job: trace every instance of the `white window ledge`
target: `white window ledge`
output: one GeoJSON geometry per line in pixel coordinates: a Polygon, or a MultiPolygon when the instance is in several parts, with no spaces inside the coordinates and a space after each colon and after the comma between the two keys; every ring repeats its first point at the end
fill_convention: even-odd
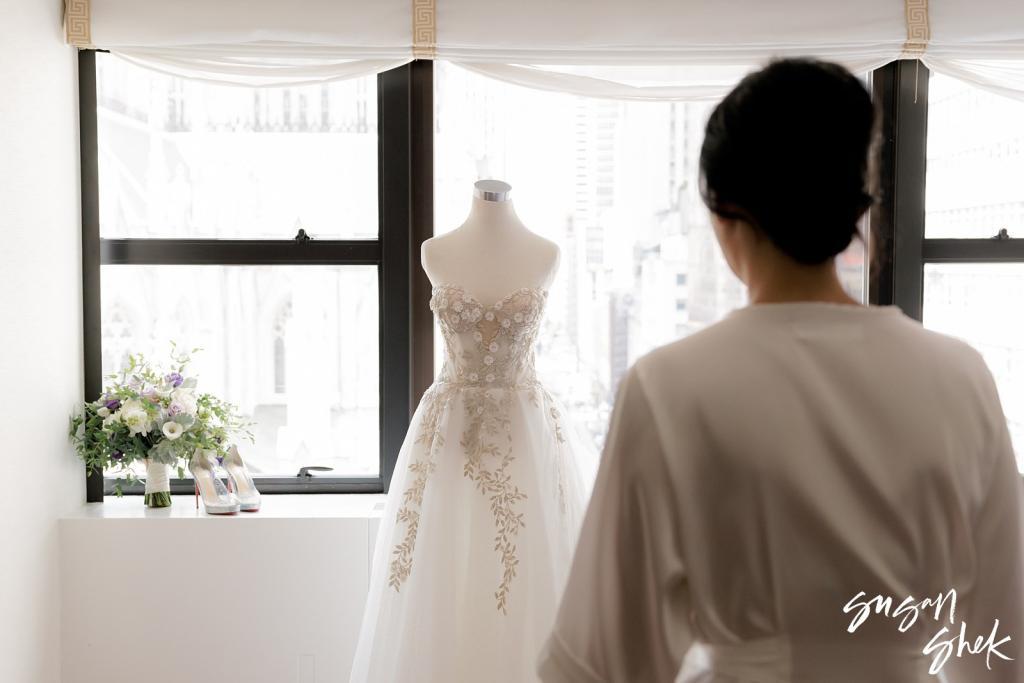
{"type": "Polygon", "coordinates": [[[63,683],[129,683],[138,679],[139,672],[156,671],[160,681],[246,681],[250,683],[319,683],[348,680],[371,574],[372,555],[385,496],[378,494],[264,495],[260,512],[221,516],[206,515],[191,496],[175,496],[170,508],[146,509],[142,496],[108,497],[104,503],[85,504],[60,520],[63,683]],[[207,635],[213,647],[192,648],[185,657],[173,641],[174,633],[207,635]],[[116,657],[108,643],[108,636],[116,639],[116,657]],[[316,672],[299,679],[296,672],[316,672]]]}
{"type": "Polygon", "coordinates": [[[208,515],[204,512],[201,500],[197,511],[194,495],[172,495],[172,506],[165,508],[146,508],[142,496],[106,497],[105,502],[83,504],[80,508],[64,516],[64,519],[142,519],[146,518],[247,520],[246,522],[262,519],[299,518],[321,519],[344,518],[379,519],[382,513],[386,496],[382,494],[297,494],[293,495],[263,495],[261,502],[261,510],[255,513],[241,513],[234,515],[208,515]]]}

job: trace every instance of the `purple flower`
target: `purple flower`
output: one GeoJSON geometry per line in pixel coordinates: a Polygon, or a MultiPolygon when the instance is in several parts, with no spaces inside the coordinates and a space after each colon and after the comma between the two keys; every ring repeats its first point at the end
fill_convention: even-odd
{"type": "Polygon", "coordinates": [[[106,402],[105,406],[108,410],[115,411],[121,406],[121,402],[116,398],[106,402]]]}
{"type": "Polygon", "coordinates": [[[176,372],[172,372],[165,377],[166,381],[171,384],[175,387],[179,387],[183,382],[183,378],[181,374],[176,372]]]}
{"type": "Polygon", "coordinates": [[[181,411],[180,406],[176,403],[171,403],[167,410],[168,415],[172,417],[178,415],[181,411]]]}
{"type": "Polygon", "coordinates": [[[124,456],[122,452],[118,450],[119,451],[114,451],[111,456],[112,459],[118,461],[122,460],[124,456]]]}
{"type": "Polygon", "coordinates": [[[224,456],[220,455],[219,454],[216,458],[219,465],[223,465],[224,456]]]}

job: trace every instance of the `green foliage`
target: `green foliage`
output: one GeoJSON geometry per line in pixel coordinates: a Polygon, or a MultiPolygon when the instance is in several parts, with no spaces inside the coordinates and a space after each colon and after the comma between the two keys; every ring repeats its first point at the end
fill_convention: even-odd
{"type": "Polygon", "coordinates": [[[87,403],[70,419],[69,434],[78,454],[90,473],[112,470],[116,477],[114,494],[121,495],[121,482],[134,483],[137,479],[132,470],[132,464],[149,458],[176,468],[180,478],[195,449],[209,450],[223,457],[234,439],[242,436],[252,442],[251,424],[240,416],[235,406],[212,395],[196,393],[197,380],[186,375],[191,358],[189,353],[178,353],[173,344],[169,364],[164,368],[156,368],[141,355],[132,355],[123,371],[107,376],[108,384],[97,401],[87,403]]]}

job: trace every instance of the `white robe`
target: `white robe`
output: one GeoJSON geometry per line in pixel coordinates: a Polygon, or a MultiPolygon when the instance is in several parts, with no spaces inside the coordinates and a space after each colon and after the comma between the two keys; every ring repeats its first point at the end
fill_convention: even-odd
{"type": "Polygon", "coordinates": [[[556,624],[540,663],[541,678],[548,683],[673,681],[687,652],[701,651],[712,663],[710,671],[677,674],[685,680],[755,682],[911,682],[1018,683],[1024,680],[1024,560],[1022,486],[994,382],[980,355],[965,343],[927,330],[895,308],[809,303],[759,304],[733,312],[722,322],[641,358],[622,381],[599,473],[556,624]],[[998,650],[1016,661],[992,655],[952,654],[935,677],[927,672],[941,651],[922,652],[944,626],[954,638],[965,622],[968,642],[991,633],[997,619],[998,650]],[[884,607],[874,596],[891,597],[890,616],[905,599],[947,598],[939,609],[906,609],[894,619],[873,611],[852,633],[848,631],[858,610],[845,607],[863,591],[853,606],[884,607]],[[912,612],[916,619],[903,633],[898,627],[912,612]],[[950,590],[957,591],[951,622],[950,590]]]}

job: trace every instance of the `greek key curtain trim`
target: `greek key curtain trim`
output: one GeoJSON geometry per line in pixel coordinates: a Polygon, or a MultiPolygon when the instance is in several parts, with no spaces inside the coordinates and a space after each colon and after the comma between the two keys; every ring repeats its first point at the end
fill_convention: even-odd
{"type": "Polygon", "coordinates": [[[903,48],[903,55],[908,58],[917,58],[924,54],[931,38],[929,15],[928,0],[905,0],[905,7],[907,38],[903,48]]]}
{"type": "Polygon", "coordinates": [[[92,48],[91,37],[90,0],[65,0],[64,26],[65,38],[67,43],[79,48],[92,48]]]}
{"type": "Polygon", "coordinates": [[[412,0],[413,6],[412,51],[415,58],[433,59],[436,55],[437,39],[436,10],[435,0],[412,0]]]}

